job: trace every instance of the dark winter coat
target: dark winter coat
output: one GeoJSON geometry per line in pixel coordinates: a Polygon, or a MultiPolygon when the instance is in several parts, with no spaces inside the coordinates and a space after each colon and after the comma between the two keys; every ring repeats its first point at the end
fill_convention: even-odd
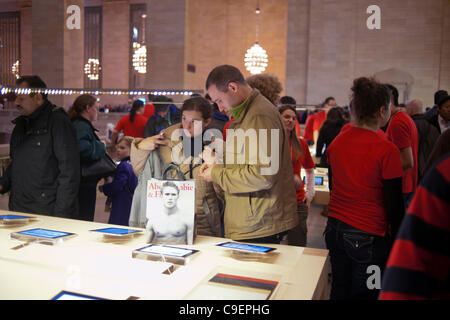
{"type": "Polygon", "coordinates": [[[9,210],[19,212],[40,214],[68,218],[73,218],[77,216],[77,199],[80,180],[80,162],[76,137],[74,129],[66,112],[47,101],[29,116],[20,116],[13,121],[15,127],[12,133],[10,144],[10,156],[11,162],[0,182],[3,188],[2,193],[10,191],[9,202],[9,210]]]}
{"type": "Polygon", "coordinates": [[[423,173],[429,157],[440,135],[439,131],[436,127],[427,120],[423,114],[412,115],[412,118],[416,125],[419,137],[418,158],[418,166],[419,182],[423,176],[423,173]]]}
{"type": "Polygon", "coordinates": [[[72,120],[72,121],[76,131],[76,136],[78,141],[79,149],[79,154],[80,160],[82,164],[89,163],[99,160],[104,156],[106,152],[106,148],[104,143],[100,140],[96,133],[98,130],[93,127],[90,121],[82,117],[78,117],[72,120]]]}

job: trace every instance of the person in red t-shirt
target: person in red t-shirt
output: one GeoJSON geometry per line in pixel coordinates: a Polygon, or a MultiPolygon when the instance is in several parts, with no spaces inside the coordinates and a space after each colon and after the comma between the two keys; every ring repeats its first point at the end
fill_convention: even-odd
{"type": "Polygon", "coordinates": [[[154,104],[151,104],[149,103],[144,106],[144,111],[143,116],[148,119],[152,116],[153,116],[155,112],[155,108],[154,104]]]}
{"type": "Polygon", "coordinates": [[[314,133],[313,129],[315,121],[316,115],[316,113],[310,113],[307,118],[306,121],[304,131],[304,135],[303,137],[306,142],[310,145],[314,144],[314,133]]]}
{"type": "Polygon", "coordinates": [[[147,120],[147,122],[149,118],[154,115],[155,111],[155,105],[153,104],[154,100],[154,96],[153,94],[149,94],[147,104],[145,104],[144,109],[143,116],[148,119],[147,120]]]}
{"type": "Polygon", "coordinates": [[[396,88],[391,85],[385,85],[391,90],[391,102],[393,106],[391,110],[391,119],[388,127],[386,133],[388,140],[394,143],[400,151],[402,163],[402,167],[404,172],[403,177],[403,195],[405,203],[405,209],[407,209],[417,187],[418,179],[418,149],[419,141],[417,128],[411,117],[405,112],[403,108],[398,107],[398,92],[396,88]]]}
{"type": "Polygon", "coordinates": [[[325,240],[330,253],[333,279],[331,293],[331,300],[350,299],[377,299],[379,290],[369,290],[367,283],[372,273],[368,272],[369,266],[378,266],[380,271],[384,269],[389,252],[390,239],[395,237],[404,214],[402,194],[402,170],[399,150],[394,144],[383,138],[377,133],[378,129],[386,124],[390,115],[390,96],[387,88],[373,79],[359,78],[354,81],[352,89],[353,93],[351,111],[355,124],[339,134],[327,149],[330,195],[328,223],[325,232],[325,240]]]}
{"type": "Polygon", "coordinates": [[[133,101],[133,105],[128,115],[124,116],[120,119],[112,133],[111,140],[111,146],[115,147],[117,139],[119,132],[123,131],[124,135],[136,138],[143,138],[144,134],[145,126],[147,122],[147,118],[143,117],[144,107],[144,103],[140,100],[133,101]]]}
{"type": "Polygon", "coordinates": [[[297,123],[295,108],[289,105],[283,105],[278,108],[285,126],[286,134],[289,138],[289,143],[293,167],[294,179],[297,190],[297,201],[298,205],[297,212],[299,216],[299,224],[293,229],[288,231],[288,244],[297,246],[306,247],[307,243],[307,226],[306,222],[311,202],[314,197],[314,170],[315,166],[313,161],[307,144],[304,140],[297,137],[295,130],[295,123],[297,123]],[[301,178],[301,170],[302,166],[305,170],[306,174],[306,193],[305,191],[304,184],[301,178]]]}

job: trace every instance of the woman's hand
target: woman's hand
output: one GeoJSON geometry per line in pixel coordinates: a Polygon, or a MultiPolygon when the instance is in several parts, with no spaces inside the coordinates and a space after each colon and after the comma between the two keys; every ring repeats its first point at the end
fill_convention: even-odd
{"type": "Polygon", "coordinates": [[[154,136],[146,138],[140,142],[137,146],[139,150],[153,151],[153,150],[157,148],[161,145],[168,145],[168,141],[164,136],[163,134],[159,134],[154,136]]]}
{"type": "Polygon", "coordinates": [[[213,182],[211,174],[212,170],[212,169],[214,166],[214,164],[209,164],[205,162],[200,168],[199,171],[200,171],[198,176],[207,182],[213,182]]]}

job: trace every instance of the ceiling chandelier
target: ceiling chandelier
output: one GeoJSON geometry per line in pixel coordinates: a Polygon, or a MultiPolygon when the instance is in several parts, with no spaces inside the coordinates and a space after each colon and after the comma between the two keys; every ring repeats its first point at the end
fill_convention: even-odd
{"type": "Polygon", "coordinates": [[[138,72],[138,73],[143,74],[147,73],[147,48],[145,44],[145,27],[147,15],[146,14],[142,14],[143,24],[143,39],[142,43],[140,43],[136,41],[133,42],[133,56],[132,60],[134,69],[138,72]]]}
{"type": "Polygon", "coordinates": [[[259,0],[255,12],[257,16],[256,29],[256,41],[254,45],[249,49],[247,51],[245,55],[245,59],[244,60],[246,69],[252,74],[259,74],[265,71],[268,65],[268,56],[266,51],[260,46],[258,42],[259,24],[259,16],[260,12],[259,5],[259,0]]]}
{"type": "Polygon", "coordinates": [[[87,76],[90,80],[99,80],[99,76],[101,68],[100,66],[99,59],[95,59],[89,58],[87,64],[85,64],[84,71],[87,76]]]}
{"type": "Polygon", "coordinates": [[[133,42],[133,51],[134,49],[133,58],[133,66],[135,70],[139,73],[144,74],[147,72],[147,49],[145,45],[146,44],[141,44],[137,42],[133,42]]]}
{"type": "Polygon", "coordinates": [[[19,79],[20,78],[19,71],[20,65],[20,61],[18,60],[12,65],[11,70],[12,74],[17,78],[15,79],[19,79]]]}

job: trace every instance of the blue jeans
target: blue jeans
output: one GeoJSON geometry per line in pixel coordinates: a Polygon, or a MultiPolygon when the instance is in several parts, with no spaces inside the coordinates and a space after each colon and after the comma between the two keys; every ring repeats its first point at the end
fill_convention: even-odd
{"type": "MultiPolygon", "coordinates": [[[[325,232],[325,240],[330,256],[332,271],[332,286],[330,300],[358,299],[369,300],[377,300],[379,293],[378,289],[370,289],[367,283],[369,279],[375,273],[367,267],[375,265],[379,267],[380,273],[384,270],[388,255],[388,247],[385,238],[371,234],[355,228],[336,219],[329,217],[325,232]]],[[[381,273],[379,279],[379,283],[381,283],[381,273]]]]}

